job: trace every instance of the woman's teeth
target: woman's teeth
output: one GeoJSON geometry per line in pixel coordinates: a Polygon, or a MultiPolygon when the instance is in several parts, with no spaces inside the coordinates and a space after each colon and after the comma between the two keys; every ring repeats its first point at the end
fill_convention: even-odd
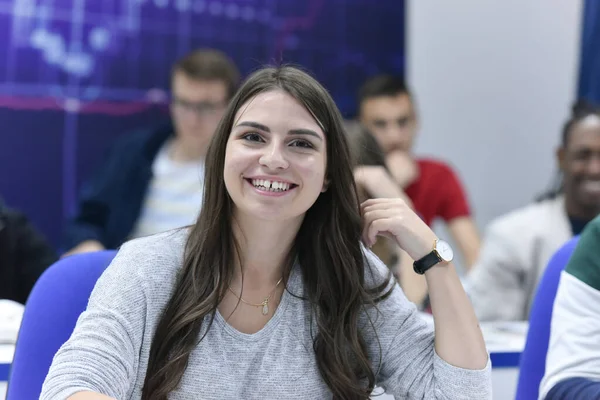
{"type": "Polygon", "coordinates": [[[290,189],[290,184],[285,182],[274,181],[257,179],[252,179],[251,182],[253,186],[262,190],[277,192],[286,191],[290,189]]]}

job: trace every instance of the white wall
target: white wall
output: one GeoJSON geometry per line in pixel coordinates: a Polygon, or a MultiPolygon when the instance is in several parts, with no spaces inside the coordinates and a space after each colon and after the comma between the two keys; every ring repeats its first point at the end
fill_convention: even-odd
{"type": "Polygon", "coordinates": [[[548,185],[555,171],[554,151],[559,141],[561,127],[568,114],[576,92],[577,73],[579,56],[581,0],[455,0],[451,1],[407,0],[407,77],[415,93],[421,117],[421,127],[416,152],[445,159],[454,165],[466,185],[479,228],[483,228],[492,218],[527,203],[548,185]]]}

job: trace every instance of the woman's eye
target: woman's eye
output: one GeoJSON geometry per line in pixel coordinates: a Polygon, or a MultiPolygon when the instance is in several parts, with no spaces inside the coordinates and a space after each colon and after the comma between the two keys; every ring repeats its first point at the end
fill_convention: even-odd
{"type": "Polygon", "coordinates": [[[311,143],[305,140],[297,139],[299,140],[294,140],[291,144],[292,146],[297,147],[309,149],[313,149],[314,147],[311,143]]]}
{"type": "Polygon", "coordinates": [[[242,136],[243,139],[248,141],[255,142],[262,142],[263,140],[261,136],[257,133],[247,133],[242,136]]]}

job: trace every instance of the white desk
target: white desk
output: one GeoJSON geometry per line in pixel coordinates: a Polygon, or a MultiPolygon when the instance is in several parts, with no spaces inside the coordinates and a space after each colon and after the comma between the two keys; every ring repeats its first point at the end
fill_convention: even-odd
{"type": "Polygon", "coordinates": [[[23,305],[10,300],[0,299],[0,399],[4,400],[5,396],[8,376],[13,357],[14,350],[14,346],[23,315],[24,309],[23,305]]]}
{"type": "Polygon", "coordinates": [[[482,323],[481,325],[486,345],[490,353],[490,357],[492,362],[492,378],[494,399],[501,400],[511,400],[515,398],[518,380],[520,355],[524,349],[528,326],[528,322],[512,322],[510,323],[482,323]]]}
{"type": "MultiPolygon", "coordinates": [[[[527,334],[528,322],[506,322],[480,323],[486,346],[490,354],[492,365],[492,379],[494,400],[511,400],[515,398],[518,380],[520,356],[524,348],[527,334]]],[[[431,315],[427,314],[420,314],[424,319],[433,325],[433,319],[431,315]]]]}
{"type": "Polygon", "coordinates": [[[0,347],[0,399],[4,400],[6,396],[7,382],[10,366],[12,362],[14,351],[14,345],[2,344],[0,347]]]}
{"type": "MultiPolygon", "coordinates": [[[[491,355],[493,369],[492,373],[494,400],[511,400],[515,398],[516,389],[518,380],[519,364],[519,358],[524,346],[527,330],[527,322],[520,323],[482,323],[481,325],[486,344],[491,355]]],[[[6,382],[14,351],[14,345],[0,345],[0,399],[4,399],[6,390],[6,382]]],[[[375,397],[378,400],[392,400],[394,397],[387,395],[375,397]]]]}

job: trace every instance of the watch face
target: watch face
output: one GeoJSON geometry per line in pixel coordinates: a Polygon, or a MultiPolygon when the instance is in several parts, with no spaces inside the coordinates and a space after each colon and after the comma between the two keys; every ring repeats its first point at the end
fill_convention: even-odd
{"type": "Polygon", "coordinates": [[[436,250],[441,258],[446,262],[448,262],[452,261],[453,257],[453,251],[449,244],[446,242],[442,240],[438,240],[437,244],[436,245],[436,250]]]}

